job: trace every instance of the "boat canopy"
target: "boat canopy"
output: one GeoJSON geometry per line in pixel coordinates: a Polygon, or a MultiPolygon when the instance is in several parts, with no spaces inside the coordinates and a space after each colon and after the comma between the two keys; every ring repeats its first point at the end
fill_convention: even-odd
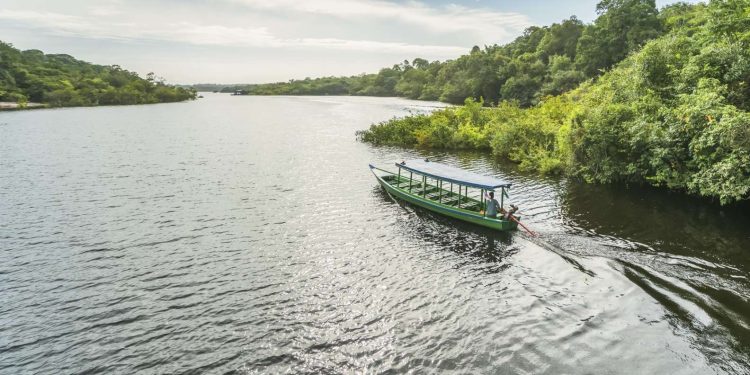
{"type": "Polygon", "coordinates": [[[427,160],[415,159],[396,164],[397,167],[416,173],[433,178],[450,182],[465,186],[489,190],[493,190],[496,188],[511,188],[511,183],[489,176],[482,175],[464,170],[463,169],[427,160]]]}

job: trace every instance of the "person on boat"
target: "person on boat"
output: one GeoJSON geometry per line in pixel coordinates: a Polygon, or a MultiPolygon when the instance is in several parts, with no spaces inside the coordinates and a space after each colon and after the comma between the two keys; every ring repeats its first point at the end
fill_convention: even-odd
{"type": "Polygon", "coordinates": [[[487,200],[485,213],[487,217],[496,218],[499,211],[502,211],[502,208],[499,203],[494,197],[494,192],[489,192],[487,196],[486,195],[487,200]]]}
{"type": "Polygon", "coordinates": [[[502,208],[501,207],[500,212],[502,215],[503,219],[508,220],[510,220],[513,215],[518,209],[518,207],[512,204],[510,204],[510,210],[507,211],[502,208]]]}

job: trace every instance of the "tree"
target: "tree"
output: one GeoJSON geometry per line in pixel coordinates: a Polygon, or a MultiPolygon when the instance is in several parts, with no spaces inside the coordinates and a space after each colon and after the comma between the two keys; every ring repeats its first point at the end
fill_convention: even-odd
{"type": "Polygon", "coordinates": [[[576,51],[576,62],[579,68],[589,76],[596,75],[602,69],[609,69],[617,62],[623,59],[628,53],[637,49],[646,41],[654,38],[660,35],[662,30],[654,0],[603,0],[597,4],[597,12],[599,16],[591,27],[585,29],[578,43],[576,51]]]}
{"type": "Polygon", "coordinates": [[[415,68],[423,70],[427,69],[429,67],[429,63],[427,60],[420,58],[415,58],[412,62],[412,64],[415,68]]]}
{"type": "Polygon", "coordinates": [[[541,59],[546,62],[549,56],[556,55],[561,55],[566,56],[571,59],[575,58],[578,41],[585,27],[581,21],[574,16],[570,17],[572,18],[563,21],[562,24],[554,24],[549,27],[548,31],[541,39],[536,51],[541,59]]]}
{"type": "Polygon", "coordinates": [[[96,65],[77,60],[71,56],[63,54],[46,54],[38,50],[19,51],[9,44],[0,42],[0,99],[21,102],[30,101],[46,103],[52,106],[74,106],[87,105],[148,103],[191,99],[195,97],[195,91],[166,85],[163,80],[150,73],[147,79],[142,79],[136,74],[123,69],[117,65],[107,66],[96,65]],[[169,92],[169,95],[153,95],[154,90],[158,85],[161,93],[169,92]]]}
{"type": "Polygon", "coordinates": [[[548,73],[547,80],[543,85],[540,92],[542,96],[551,95],[559,95],[573,89],[585,80],[585,75],[580,71],[576,70],[574,64],[568,56],[554,55],[549,58],[548,73]]]}

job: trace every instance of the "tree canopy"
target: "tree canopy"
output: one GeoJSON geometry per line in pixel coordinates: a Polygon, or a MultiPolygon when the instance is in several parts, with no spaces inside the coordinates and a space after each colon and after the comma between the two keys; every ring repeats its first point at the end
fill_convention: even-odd
{"type": "MultiPolygon", "coordinates": [[[[674,4],[652,14],[653,1],[612,0],[599,2],[600,18],[582,31],[573,59],[565,54],[551,54],[545,66],[554,78],[537,83],[545,96],[535,97],[528,88],[537,77],[517,68],[501,86],[501,99],[514,94],[514,101],[501,101],[495,108],[484,108],[470,96],[465,106],[443,109],[428,115],[417,115],[376,124],[358,134],[362,140],[378,144],[459,149],[464,148],[489,150],[496,156],[516,161],[524,169],[575,176],[589,182],[608,183],[650,184],[717,199],[723,204],[750,199],[750,0],[714,0],[707,4],[674,4]],[[586,76],[612,67],[596,79],[582,80],[580,74],[586,76]],[[618,48],[610,49],[609,44],[632,50],[628,55],[618,48]],[[623,19],[612,18],[637,19],[624,28],[623,19]],[[592,41],[584,42],[587,35],[597,35],[592,41]],[[625,58],[616,63],[615,55],[625,58]],[[634,12],[648,17],[633,17],[634,12]]],[[[545,61],[529,58],[530,66],[545,61]]],[[[533,31],[521,38],[534,40],[533,31]]]]}
{"type": "Polygon", "coordinates": [[[598,76],[648,41],[663,34],[665,27],[659,16],[654,0],[604,0],[597,5],[598,18],[591,25],[586,25],[574,16],[549,26],[527,28],[522,35],[506,45],[474,46],[468,54],[446,62],[432,61],[418,58],[381,69],[378,73],[347,77],[326,77],[269,84],[241,85],[223,88],[226,93],[238,91],[252,95],[352,95],[395,96],[426,100],[437,100],[457,104],[463,103],[466,98],[483,99],[486,105],[503,101],[517,101],[523,108],[538,104],[545,95],[555,95],[572,89],[582,82],[598,76]]]}
{"type": "Polygon", "coordinates": [[[51,106],[81,106],[152,103],[181,101],[195,98],[196,94],[193,89],[176,87],[165,84],[163,80],[150,73],[145,79],[116,65],[106,66],[91,64],[63,54],[45,54],[38,50],[21,51],[6,43],[0,41],[0,101],[10,101],[22,103],[33,102],[45,103],[51,106]]]}

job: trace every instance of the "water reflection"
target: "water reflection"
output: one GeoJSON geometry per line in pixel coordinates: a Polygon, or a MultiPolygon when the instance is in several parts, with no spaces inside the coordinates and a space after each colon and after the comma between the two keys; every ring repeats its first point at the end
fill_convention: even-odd
{"type": "Polygon", "coordinates": [[[395,210],[394,215],[399,215],[399,229],[402,235],[418,241],[435,245],[444,250],[470,257],[478,261],[495,263],[500,262],[518,252],[518,246],[514,246],[513,233],[496,231],[441,215],[420,207],[409,204],[393,197],[378,184],[373,193],[384,206],[390,206],[395,210]]]}
{"type": "Polygon", "coordinates": [[[0,214],[8,219],[0,224],[0,373],[116,372],[259,373],[460,372],[483,373],[748,373],[748,235],[746,214],[664,194],[578,184],[565,179],[528,174],[482,153],[453,153],[374,147],[354,141],[355,131],[424,103],[390,98],[304,98],[208,96],[197,102],[147,106],[86,108],[3,114],[0,144],[0,214]],[[498,233],[393,201],[374,180],[366,163],[388,164],[422,156],[512,181],[511,202],[520,205],[525,221],[541,238],[529,238],[522,232],[498,233]]]}
{"type": "Polygon", "coordinates": [[[748,364],[747,356],[750,352],[750,326],[746,312],[750,309],[747,301],[727,290],[718,290],[698,282],[689,282],[667,275],[646,267],[624,261],[618,261],[622,264],[624,275],[649,295],[668,311],[665,317],[677,334],[686,335],[692,342],[694,347],[704,353],[711,362],[741,373],[748,364]]]}
{"type": "Polygon", "coordinates": [[[739,267],[743,273],[750,272],[750,230],[750,205],[744,204],[722,208],[715,203],[676,193],[645,187],[626,187],[618,185],[595,185],[571,182],[561,194],[562,217],[567,225],[592,230],[599,234],[637,242],[669,254],[702,258],[739,267]]]}
{"type": "MultiPolygon", "coordinates": [[[[597,277],[602,270],[588,265],[581,257],[602,256],[615,260],[621,273],[667,310],[666,318],[676,334],[689,337],[693,347],[704,353],[711,362],[732,372],[741,372],[750,362],[750,287],[747,276],[750,269],[750,231],[750,212],[748,203],[727,207],[686,195],[648,187],[632,187],[617,185],[595,185],[553,177],[542,178],[519,171],[512,165],[479,153],[425,153],[421,156],[482,173],[492,173],[515,183],[511,198],[520,203],[531,227],[542,228],[540,238],[525,238],[530,242],[556,254],[574,269],[590,277],[597,277]]],[[[440,248],[463,254],[469,254],[482,261],[502,263],[525,247],[516,243],[522,233],[484,233],[483,229],[418,208],[406,205],[404,211],[414,212],[413,217],[429,219],[433,224],[421,219],[404,226],[429,243],[439,244],[440,248]],[[480,236],[494,249],[477,252],[476,236],[480,236]],[[460,233],[454,233],[451,228],[460,228],[460,233]]],[[[381,193],[381,200],[392,200],[386,193],[381,193]]]]}

